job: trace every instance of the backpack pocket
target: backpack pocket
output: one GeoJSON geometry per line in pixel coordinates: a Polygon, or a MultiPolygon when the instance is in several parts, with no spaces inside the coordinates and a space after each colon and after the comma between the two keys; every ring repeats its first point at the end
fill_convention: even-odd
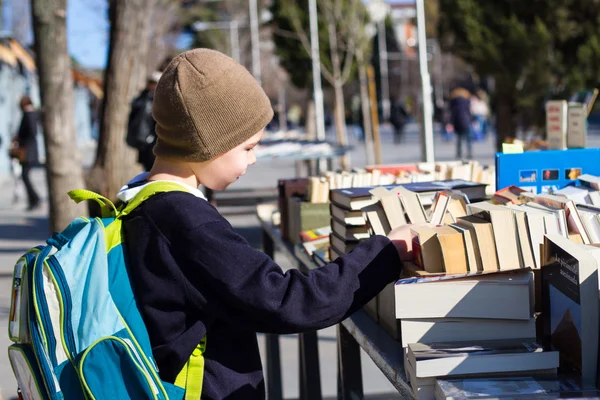
{"type": "Polygon", "coordinates": [[[9,318],[8,331],[10,340],[17,343],[31,343],[30,332],[29,334],[28,312],[29,280],[28,273],[33,265],[37,252],[30,252],[21,257],[15,265],[13,273],[12,291],[9,318]]]}
{"type": "Polygon", "coordinates": [[[13,370],[24,400],[46,400],[45,389],[44,383],[39,369],[37,361],[32,351],[26,346],[16,344],[10,346],[8,350],[9,361],[13,370]]]}
{"type": "Polygon", "coordinates": [[[163,394],[164,388],[160,391],[158,385],[154,380],[134,347],[128,340],[114,336],[109,336],[100,339],[88,347],[81,357],[79,371],[84,388],[90,399],[98,400],[127,399],[166,399],[163,394]]]}

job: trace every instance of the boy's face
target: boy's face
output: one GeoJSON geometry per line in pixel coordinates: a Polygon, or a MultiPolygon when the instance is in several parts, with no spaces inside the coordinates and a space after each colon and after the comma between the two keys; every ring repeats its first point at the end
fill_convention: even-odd
{"type": "Polygon", "coordinates": [[[262,137],[264,130],[263,129],[238,146],[212,160],[208,161],[200,169],[196,170],[196,174],[199,181],[208,188],[215,190],[223,190],[236,181],[245,173],[248,166],[253,165],[256,161],[256,157],[254,153],[254,149],[262,137]]]}

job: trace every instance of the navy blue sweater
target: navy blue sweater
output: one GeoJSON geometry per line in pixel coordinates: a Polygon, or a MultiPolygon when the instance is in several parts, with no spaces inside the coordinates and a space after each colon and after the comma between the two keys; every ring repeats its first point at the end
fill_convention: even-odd
{"type": "Polygon", "coordinates": [[[385,236],[375,236],[356,247],[351,253],[324,267],[303,274],[297,270],[284,271],[262,252],[251,247],[208,202],[185,192],[170,192],[156,195],[139,206],[123,223],[124,237],[136,298],[148,331],[161,378],[172,383],[201,338],[207,334],[203,399],[265,399],[265,390],[256,332],[284,334],[317,330],[340,322],[365,304],[388,284],[399,277],[401,262],[393,245],[385,236]]]}

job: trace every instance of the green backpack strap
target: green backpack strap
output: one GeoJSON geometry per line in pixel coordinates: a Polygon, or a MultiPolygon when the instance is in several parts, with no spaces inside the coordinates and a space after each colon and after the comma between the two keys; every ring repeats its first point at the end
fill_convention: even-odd
{"type": "Polygon", "coordinates": [[[101,208],[102,217],[105,218],[117,215],[117,209],[113,203],[107,198],[89,190],[81,189],[73,190],[68,192],[69,197],[77,203],[87,200],[93,200],[97,202],[101,208]]]}
{"type": "Polygon", "coordinates": [[[203,383],[204,363],[204,353],[206,349],[206,335],[197,346],[187,362],[176,378],[175,382],[175,386],[185,389],[185,395],[184,400],[199,400],[201,397],[203,383]]]}
{"type": "Polygon", "coordinates": [[[190,192],[190,189],[183,184],[167,181],[153,181],[142,188],[125,206],[118,214],[120,218],[127,215],[130,213],[143,202],[154,195],[160,193],[174,191],[179,191],[190,192]]]}

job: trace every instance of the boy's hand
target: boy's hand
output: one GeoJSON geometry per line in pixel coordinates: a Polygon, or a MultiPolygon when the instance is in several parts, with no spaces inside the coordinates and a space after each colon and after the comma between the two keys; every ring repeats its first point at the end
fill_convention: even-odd
{"type": "Polygon", "coordinates": [[[396,248],[402,261],[412,261],[414,257],[412,246],[412,242],[411,227],[424,225],[429,226],[434,226],[426,222],[426,224],[410,224],[401,226],[393,229],[388,233],[387,237],[392,241],[396,248]]]}

